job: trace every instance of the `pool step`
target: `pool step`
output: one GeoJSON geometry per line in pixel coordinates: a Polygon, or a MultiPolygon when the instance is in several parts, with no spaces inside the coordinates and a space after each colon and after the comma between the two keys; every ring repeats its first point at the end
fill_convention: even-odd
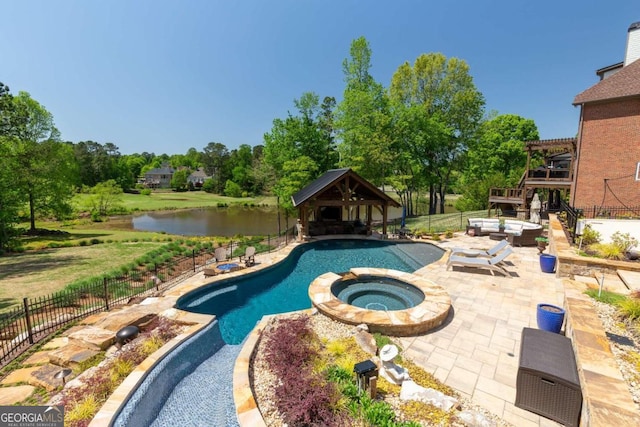
{"type": "Polygon", "coordinates": [[[182,380],[175,388],[151,427],[199,426],[227,426],[234,427],[238,425],[233,397],[233,370],[236,359],[241,349],[241,345],[226,345],[199,366],[194,372],[182,380]]]}

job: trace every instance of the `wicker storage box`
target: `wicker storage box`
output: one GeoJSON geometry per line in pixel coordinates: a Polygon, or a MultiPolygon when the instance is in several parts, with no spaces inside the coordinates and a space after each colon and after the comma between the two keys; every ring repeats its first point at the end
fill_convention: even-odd
{"type": "Polygon", "coordinates": [[[531,328],[524,328],[522,332],[519,367],[517,377],[515,406],[538,414],[568,426],[578,426],[582,403],[582,396],[574,353],[570,339],[559,334],[531,328]]]}

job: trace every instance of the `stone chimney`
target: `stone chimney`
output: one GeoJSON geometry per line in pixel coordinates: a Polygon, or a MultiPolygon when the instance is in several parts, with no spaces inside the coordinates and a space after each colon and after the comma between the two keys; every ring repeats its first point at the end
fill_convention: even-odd
{"type": "Polygon", "coordinates": [[[624,62],[624,66],[629,64],[640,58],[640,22],[636,22],[631,24],[628,30],[628,34],[626,50],[624,62]]]}

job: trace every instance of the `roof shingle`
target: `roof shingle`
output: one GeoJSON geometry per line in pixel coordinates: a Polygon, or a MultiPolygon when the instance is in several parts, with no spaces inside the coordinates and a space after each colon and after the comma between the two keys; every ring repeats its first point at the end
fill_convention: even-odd
{"type": "Polygon", "coordinates": [[[636,96],[640,96],[640,60],[636,60],[608,78],[602,80],[593,86],[577,95],[574,100],[573,105],[585,104],[585,103],[615,99],[636,96]]]}

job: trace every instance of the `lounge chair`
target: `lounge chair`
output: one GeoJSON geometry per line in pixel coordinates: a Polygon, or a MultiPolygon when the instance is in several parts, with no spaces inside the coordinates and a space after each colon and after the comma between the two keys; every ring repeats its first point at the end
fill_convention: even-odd
{"type": "Polygon", "coordinates": [[[505,239],[499,242],[488,250],[475,249],[461,248],[457,247],[451,249],[451,255],[473,257],[479,257],[490,258],[496,255],[505,248],[509,246],[509,242],[505,239]]]}
{"type": "Polygon", "coordinates": [[[475,257],[471,257],[455,255],[451,255],[447,263],[447,271],[450,267],[455,266],[482,268],[489,269],[492,274],[496,271],[508,277],[511,277],[508,272],[501,264],[514,250],[509,246],[500,251],[496,256],[489,258],[475,257]]]}
{"type": "Polygon", "coordinates": [[[218,247],[220,248],[216,248],[214,252],[215,258],[217,263],[223,262],[227,260],[227,252],[226,248],[222,247],[218,247]]]}
{"type": "Polygon", "coordinates": [[[245,255],[240,255],[239,260],[241,262],[245,261],[245,266],[248,267],[254,265],[255,261],[255,256],[256,248],[252,246],[248,246],[245,251],[245,255]]]}

